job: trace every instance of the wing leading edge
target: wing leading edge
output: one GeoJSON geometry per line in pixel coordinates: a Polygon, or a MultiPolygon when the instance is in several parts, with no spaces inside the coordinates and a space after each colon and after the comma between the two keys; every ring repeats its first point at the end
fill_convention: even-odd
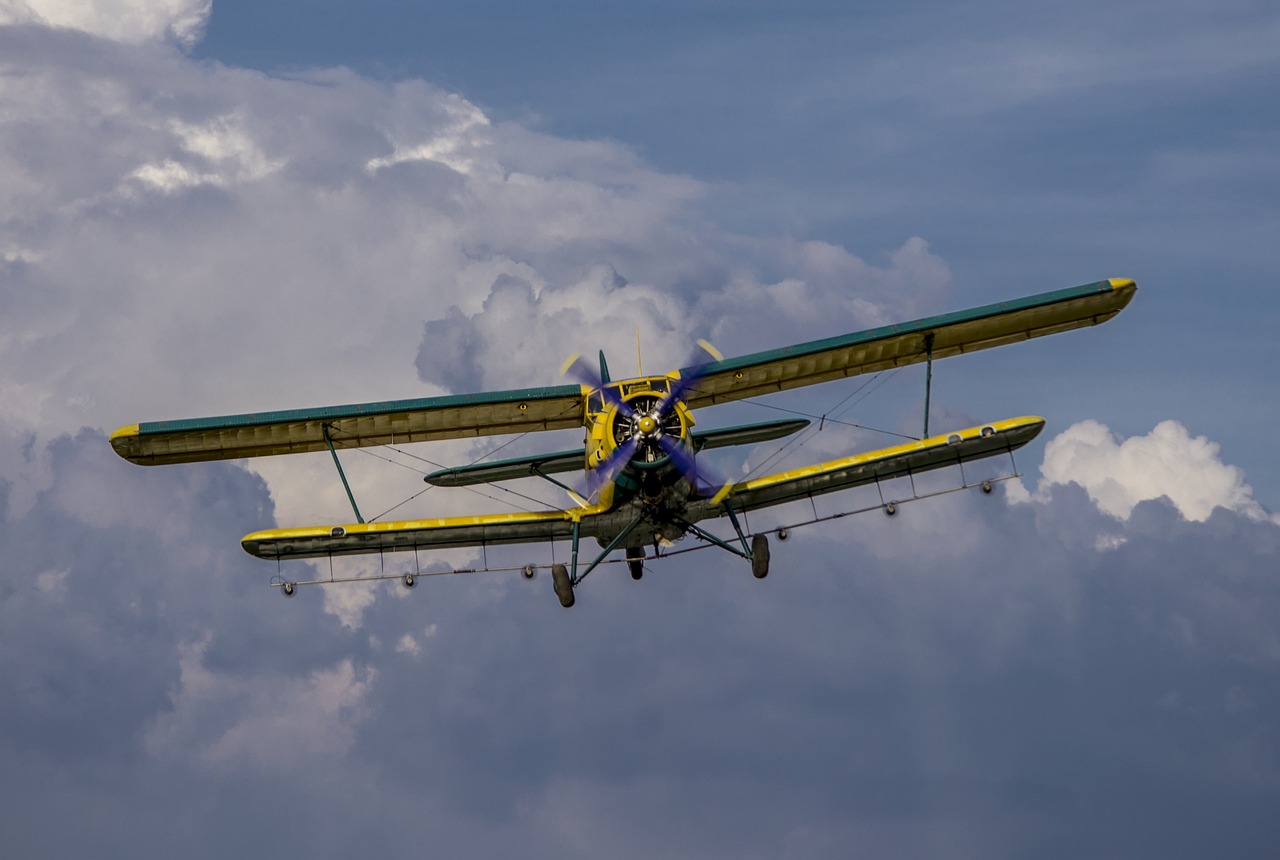
{"type": "Polygon", "coordinates": [[[556,510],[344,525],[265,530],[248,535],[242,539],[242,547],[251,554],[266,559],[300,559],[422,549],[436,549],[552,541],[571,537],[573,520],[605,512],[605,507],[595,506],[573,510],[556,510]]]}
{"type": "Polygon", "coordinates": [[[582,426],[585,392],[579,384],[555,387],[448,396],[146,423],[121,428],[111,435],[111,443],[119,455],[143,466],[323,451],[327,450],[326,431],[337,449],[576,427],[582,426]]]}
{"type": "MultiPolygon", "coordinates": [[[[814,496],[949,467],[1014,451],[1022,447],[1037,436],[1044,426],[1044,418],[1029,416],[996,422],[908,443],[750,480],[734,486],[726,501],[737,511],[747,511],[795,501],[814,496]]],[[[719,515],[721,506],[703,499],[690,508],[690,517],[700,519],[719,515]]]]}
{"type": "Polygon", "coordinates": [[[699,376],[686,397],[687,406],[693,408],[815,384],[847,377],[966,353],[1106,322],[1126,306],[1138,288],[1132,279],[1112,279],[1009,301],[753,354],[680,370],[680,376],[699,376]]]}

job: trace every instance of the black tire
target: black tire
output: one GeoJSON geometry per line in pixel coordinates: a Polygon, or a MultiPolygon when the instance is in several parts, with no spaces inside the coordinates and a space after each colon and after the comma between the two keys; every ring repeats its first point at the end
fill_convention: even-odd
{"type": "Polygon", "coordinates": [[[626,552],[628,568],[631,578],[636,581],[642,580],[643,575],[644,551],[639,548],[628,548],[626,552]]]}
{"type": "Polygon", "coordinates": [[[758,579],[763,579],[769,574],[770,552],[767,534],[763,533],[758,533],[753,536],[752,543],[752,557],[751,561],[753,576],[758,579]]]}
{"type": "Polygon", "coordinates": [[[553,588],[563,608],[569,608],[573,606],[575,601],[573,586],[570,580],[567,568],[564,564],[554,564],[551,569],[553,588]]]}

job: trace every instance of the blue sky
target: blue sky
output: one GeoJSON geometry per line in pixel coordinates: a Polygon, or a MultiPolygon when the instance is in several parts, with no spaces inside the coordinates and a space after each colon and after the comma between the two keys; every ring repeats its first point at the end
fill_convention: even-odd
{"type": "MultiPolygon", "coordinates": [[[[1019,4],[308,2],[108,0],[91,7],[34,0],[0,8],[0,684],[0,833],[21,856],[342,856],[422,850],[465,856],[1275,856],[1280,744],[1280,467],[1274,456],[1280,149],[1280,15],[1266,3],[1106,3],[1043,11],[1019,4]],[[705,551],[655,565],[640,584],[609,570],[593,573],[572,612],[558,607],[545,576],[530,584],[496,574],[433,578],[412,591],[377,584],[304,589],[288,604],[265,585],[276,570],[239,550],[245,532],[350,516],[327,457],[139,469],[116,458],[105,435],[134,421],[552,384],[567,353],[607,348],[615,372],[629,372],[639,325],[647,369],[682,362],[699,336],[731,355],[1106,278],[1135,277],[1142,289],[1128,310],[1106,326],[938,364],[935,428],[1038,413],[1049,427],[1017,461],[1025,476],[991,497],[963,493],[803,531],[774,550],[774,573],[757,583],[734,557],[705,551]]],[[[422,464],[353,457],[347,465],[364,510],[385,510],[420,491],[422,464]]],[[[899,373],[844,417],[866,426],[917,432],[922,378],[918,368],[899,373]]],[[[883,443],[883,434],[828,425],[789,460],[800,464],[883,443]]],[[[504,496],[433,491],[396,510],[408,516],[506,509],[504,496]]],[[[835,383],[776,400],[821,415],[853,390],[835,383]]],[[[435,443],[414,452],[440,463],[470,462],[493,443],[435,443]]],[[[744,405],[697,415],[707,427],[777,415],[744,405]]],[[[576,445],[564,435],[516,440],[509,453],[576,445]]],[[[498,552],[499,562],[543,561],[541,549],[498,552]]],[[[559,492],[520,487],[558,505],[559,492]]],[[[378,572],[372,559],[340,572],[378,572]]]]}

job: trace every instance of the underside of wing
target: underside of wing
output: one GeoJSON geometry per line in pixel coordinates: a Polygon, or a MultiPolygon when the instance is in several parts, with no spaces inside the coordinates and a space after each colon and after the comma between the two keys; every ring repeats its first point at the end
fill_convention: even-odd
{"type": "Polygon", "coordinates": [[[241,539],[243,548],[252,555],[269,559],[300,559],[422,549],[439,549],[549,541],[567,538],[572,534],[573,521],[602,512],[602,508],[586,508],[570,511],[556,510],[357,524],[266,530],[253,533],[241,539]]]}
{"type": "Polygon", "coordinates": [[[685,400],[692,408],[799,387],[965,353],[1102,323],[1122,310],[1138,289],[1132,280],[1112,279],[1006,302],[744,356],[679,370],[680,377],[697,376],[685,400]]]}
{"type": "Polygon", "coordinates": [[[555,387],[414,399],[192,419],[142,423],[121,428],[111,435],[112,446],[120,456],[142,466],[325,451],[331,442],[337,448],[356,447],[582,427],[585,393],[578,384],[555,387]]]}
{"type": "Polygon", "coordinates": [[[425,475],[425,481],[435,486],[448,487],[457,487],[583,470],[585,461],[585,449],[579,448],[573,450],[508,459],[499,461],[478,463],[445,469],[425,475]]]}
{"type": "MultiPolygon", "coordinates": [[[[585,450],[581,448],[572,450],[443,469],[425,476],[426,482],[436,486],[455,487],[576,471],[581,471],[585,466],[585,450]]],[[[806,419],[788,419],[705,431],[694,431],[693,438],[695,449],[700,450],[764,442],[792,435],[810,424],[806,419]]]]}
{"type": "MultiPolygon", "coordinates": [[[[1023,417],[988,424],[897,446],[839,459],[744,482],[733,487],[726,502],[739,512],[800,500],[809,497],[939,469],[1014,451],[1033,439],[1043,429],[1044,419],[1036,417],[1023,417]]],[[[703,499],[690,508],[690,517],[699,519],[718,515],[721,507],[703,499]]]]}

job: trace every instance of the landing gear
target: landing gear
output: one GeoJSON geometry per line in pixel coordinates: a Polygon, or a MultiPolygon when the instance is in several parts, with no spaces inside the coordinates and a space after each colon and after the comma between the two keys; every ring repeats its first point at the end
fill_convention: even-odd
{"type": "Polygon", "coordinates": [[[631,578],[639,582],[643,575],[644,549],[637,547],[629,547],[626,551],[627,563],[631,578]]]}
{"type": "Polygon", "coordinates": [[[764,579],[769,573],[770,552],[767,534],[763,533],[758,533],[753,536],[752,541],[751,563],[753,576],[758,579],[764,579]]]}
{"type": "Polygon", "coordinates": [[[553,564],[551,570],[554,590],[563,608],[569,608],[574,605],[575,599],[572,583],[570,579],[567,567],[563,564],[553,564]]]}

